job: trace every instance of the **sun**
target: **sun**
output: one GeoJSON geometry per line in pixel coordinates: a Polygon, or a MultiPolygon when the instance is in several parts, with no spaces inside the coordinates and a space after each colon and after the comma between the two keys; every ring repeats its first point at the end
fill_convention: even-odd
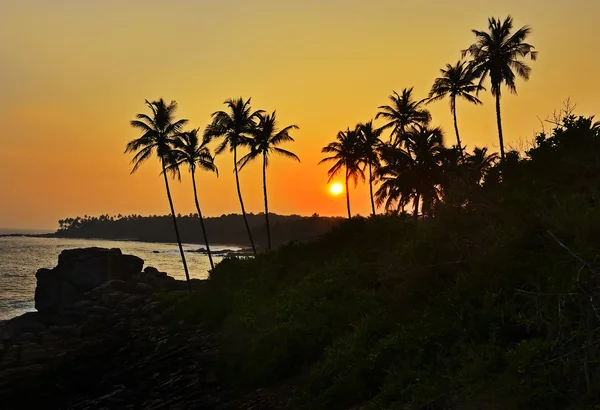
{"type": "Polygon", "coordinates": [[[341,194],[344,190],[343,185],[340,183],[334,183],[330,185],[329,190],[332,195],[337,195],[341,194]]]}

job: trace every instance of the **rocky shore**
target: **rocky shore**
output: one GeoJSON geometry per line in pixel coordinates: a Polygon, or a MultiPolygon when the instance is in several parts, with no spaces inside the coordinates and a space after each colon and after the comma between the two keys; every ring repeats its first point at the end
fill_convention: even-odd
{"type": "MultiPolygon", "coordinates": [[[[210,365],[216,360],[217,352],[212,336],[197,326],[173,326],[173,311],[164,307],[156,298],[156,293],[187,290],[187,284],[151,267],[143,268],[143,260],[131,255],[123,255],[119,249],[88,248],[63,251],[58,258],[58,264],[53,270],[43,269],[38,270],[35,298],[37,312],[28,313],[0,324],[0,406],[3,410],[39,408],[56,409],[177,409],[278,408],[284,404],[268,391],[259,391],[242,398],[234,398],[217,379],[210,365]]],[[[204,281],[192,280],[192,287],[205,286],[204,281]]]]}

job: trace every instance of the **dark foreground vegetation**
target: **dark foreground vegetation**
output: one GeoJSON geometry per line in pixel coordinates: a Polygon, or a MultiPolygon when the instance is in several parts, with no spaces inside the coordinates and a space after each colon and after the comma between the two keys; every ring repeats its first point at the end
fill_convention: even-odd
{"type": "MultiPolygon", "coordinates": [[[[176,237],[172,227],[172,221],[169,215],[160,216],[120,215],[115,216],[103,215],[97,217],[87,216],[82,217],[68,218],[59,221],[59,230],[53,235],[59,237],[82,238],[125,239],[154,242],[176,242],[176,237]]],[[[315,214],[311,217],[304,217],[297,215],[285,216],[270,213],[272,241],[276,246],[292,241],[309,239],[322,235],[341,222],[342,218],[330,217],[322,217],[315,214]]],[[[204,223],[208,234],[214,244],[228,244],[249,245],[248,237],[242,221],[242,216],[238,214],[231,214],[218,217],[204,218],[204,223]]],[[[203,243],[203,232],[200,219],[197,214],[177,215],[182,241],[186,243],[203,243]]],[[[267,234],[264,227],[264,214],[247,214],[248,221],[257,243],[262,248],[267,246],[267,234]]]]}
{"type": "Polygon", "coordinates": [[[425,219],[382,216],[369,219],[355,218],[339,226],[316,243],[288,245],[250,260],[225,259],[211,274],[209,282],[193,295],[165,296],[165,303],[173,304],[184,326],[201,322],[215,330],[220,355],[215,365],[220,380],[242,392],[267,386],[292,385],[291,408],[330,409],[362,408],[469,409],[574,409],[593,408],[600,399],[599,333],[600,329],[600,207],[600,128],[591,118],[566,116],[550,135],[541,134],[523,159],[509,152],[504,163],[490,169],[483,184],[473,187],[454,178],[453,188],[425,219]]]}

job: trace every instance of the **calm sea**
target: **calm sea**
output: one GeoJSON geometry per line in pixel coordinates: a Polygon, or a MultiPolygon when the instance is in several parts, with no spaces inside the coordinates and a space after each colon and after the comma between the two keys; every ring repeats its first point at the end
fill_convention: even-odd
{"type": "MultiPolygon", "coordinates": [[[[57,263],[59,253],[65,249],[92,247],[120,248],[123,253],[136,255],[145,261],[144,266],[153,266],[162,271],[166,272],[177,279],[185,279],[177,244],[150,243],[127,241],[121,241],[45,238],[13,237],[0,237],[0,320],[5,320],[34,309],[35,272],[40,268],[53,268],[57,263]]],[[[189,251],[198,249],[202,245],[183,245],[186,252],[186,258],[190,272],[191,278],[206,278],[210,266],[207,256],[189,251]]],[[[211,250],[230,249],[240,249],[235,246],[216,246],[211,246],[211,250]]],[[[215,262],[219,262],[222,258],[216,257],[215,262]]]]}

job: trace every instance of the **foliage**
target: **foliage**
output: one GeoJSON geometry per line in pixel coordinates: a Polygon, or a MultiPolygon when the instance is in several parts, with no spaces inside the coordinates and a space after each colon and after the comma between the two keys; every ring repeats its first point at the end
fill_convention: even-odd
{"type": "MultiPolygon", "coordinates": [[[[159,215],[143,216],[135,214],[111,216],[107,215],[66,218],[59,221],[60,228],[54,235],[58,237],[81,238],[125,239],[153,242],[175,242],[175,236],[171,228],[172,222],[169,215],[159,215]]],[[[309,217],[294,215],[281,215],[270,213],[269,217],[271,221],[273,244],[278,245],[297,240],[303,240],[321,236],[343,220],[339,217],[323,217],[316,214],[309,217]]],[[[224,214],[220,216],[204,218],[207,233],[213,244],[225,244],[249,245],[241,214],[224,214]]],[[[183,243],[202,243],[204,238],[198,214],[181,215],[177,216],[183,243]]],[[[260,213],[256,214],[250,213],[248,219],[253,235],[257,240],[259,247],[266,247],[266,233],[263,228],[264,214],[260,213]]]]}
{"type": "Polygon", "coordinates": [[[598,334],[600,327],[600,282],[597,250],[600,245],[600,209],[598,205],[600,166],[600,133],[590,118],[570,116],[548,135],[542,133],[523,159],[515,155],[500,165],[480,150],[470,158],[481,167],[476,177],[484,182],[472,187],[461,202],[438,202],[432,216],[419,220],[393,216],[354,218],[338,226],[317,242],[288,245],[250,260],[227,259],[216,267],[205,287],[192,297],[179,300],[176,308],[186,322],[202,321],[218,330],[221,355],[216,367],[223,379],[243,390],[291,379],[297,386],[293,408],[342,409],[367,403],[376,408],[407,409],[590,408],[600,400],[598,334]]]}

